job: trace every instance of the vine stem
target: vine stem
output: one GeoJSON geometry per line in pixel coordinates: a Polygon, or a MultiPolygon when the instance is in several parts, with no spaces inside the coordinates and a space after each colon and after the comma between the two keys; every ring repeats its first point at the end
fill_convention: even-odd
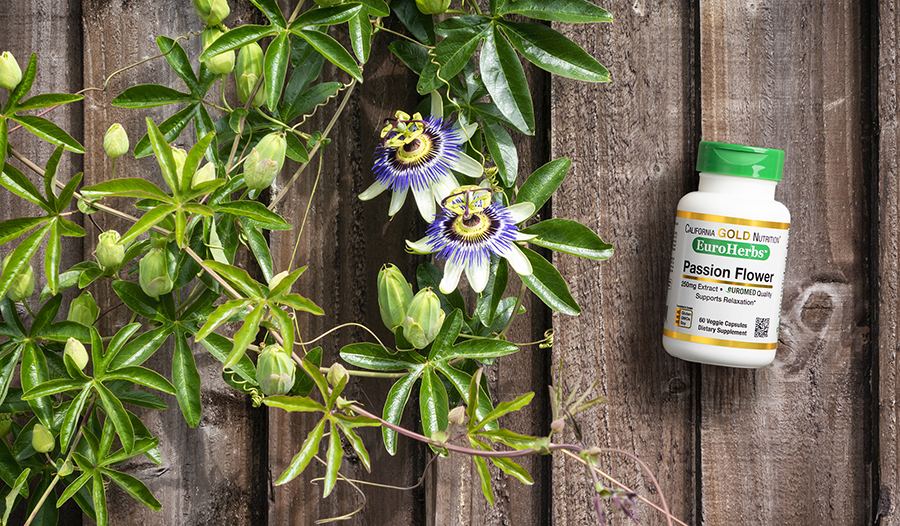
{"type": "MultiPolygon", "coordinates": [[[[356,79],[352,79],[341,103],[313,149],[309,154],[310,159],[314,156],[320,148],[324,140],[327,139],[332,129],[348,103],[357,83],[356,79]]],[[[284,197],[290,188],[299,177],[311,161],[307,161],[300,166],[289,181],[269,206],[269,210],[274,210],[277,205],[284,197]]]]}

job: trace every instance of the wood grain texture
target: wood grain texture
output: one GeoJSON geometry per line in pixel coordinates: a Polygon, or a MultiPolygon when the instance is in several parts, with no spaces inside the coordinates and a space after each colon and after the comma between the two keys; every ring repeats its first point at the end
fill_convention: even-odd
{"type": "MultiPolygon", "coordinates": [[[[130,408],[143,418],[152,434],[159,436],[164,465],[158,466],[141,456],[125,463],[126,471],[145,482],[163,506],[160,512],[151,511],[120,490],[111,489],[109,499],[111,524],[175,524],[196,525],[215,524],[260,525],[266,513],[264,413],[250,407],[249,400],[226,385],[221,378],[221,365],[202,346],[194,344],[192,349],[201,375],[203,415],[197,429],[188,427],[174,397],[165,397],[170,409],[163,412],[130,408]]],[[[145,0],[129,2],[86,0],[84,4],[84,81],[87,86],[102,86],[108,76],[121,68],[158,55],[155,37],[162,34],[173,38],[203,29],[189,2],[145,0]]],[[[146,132],[145,117],[149,116],[158,124],[175,111],[172,106],[147,110],[127,110],[110,106],[112,98],[130,85],[146,83],[161,84],[184,90],[184,86],[161,57],[112,77],[106,92],[91,92],[86,100],[85,129],[93,144],[85,157],[85,184],[93,184],[111,178],[111,164],[99,143],[110,124],[120,121],[129,135],[132,148],[146,132]]],[[[129,154],[116,160],[115,177],[142,177],[165,187],[156,159],[152,156],[137,160],[129,154]]],[[[170,378],[173,347],[171,339],[148,361],[148,366],[170,378]]],[[[99,304],[108,308],[120,302],[106,280],[90,286],[99,304]]],[[[101,334],[110,335],[130,321],[121,309],[103,319],[101,334]]],[[[229,23],[246,22],[252,7],[249,2],[233,2],[229,23]]],[[[130,225],[109,215],[98,214],[94,217],[101,226],[124,232],[130,225]]],[[[191,126],[172,144],[187,149],[197,140],[191,126]]],[[[201,43],[197,37],[181,42],[190,57],[198,57],[201,43]]],[[[113,202],[118,209],[138,215],[128,199],[113,202]]],[[[88,259],[99,232],[91,226],[88,230],[91,247],[84,250],[88,259]]]]}
{"type": "Polygon", "coordinates": [[[776,195],[793,213],[778,352],[774,365],[754,371],[704,366],[702,372],[700,441],[704,522],[711,524],[862,524],[871,518],[871,406],[868,289],[868,209],[863,156],[867,130],[863,129],[862,86],[864,21],[859,3],[851,1],[738,3],[718,0],[701,2],[701,58],[702,130],[704,139],[785,149],[786,153],[785,177],[776,195]]]}
{"type": "MultiPolygon", "coordinates": [[[[555,77],[552,83],[552,158],[566,156],[574,162],[571,172],[553,201],[553,217],[578,219],[615,246],[615,255],[603,263],[555,253],[553,259],[583,310],[579,317],[554,316],[556,339],[552,364],[561,363],[562,373],[555,378],[568,391],[585,389],[597,382],[597,392],[610,400],[580,418],[586,444],[631,450],[654,470],[674,514],[691,524],[699,521],[695,467],[699,453],[696,449],[698,367],[667,355],[660,344],[671,243],[671,227],[677,201],[690,184],[698,134],[697,121],[695,2],[641,1],[615,8],[613,25],[561,25],[557,28],[611,69],[612,84],[588,84],[555,77]]],[[[553,525],[568,526],[597,523],[590,506],[592,488],[585,467],[566,457],[557,457],[553,469],[553,525]]],[[[654,501],[650,483],[634,463],[619,457],[604,457],[602,469],[654,501]]],[[[639,505],[641,524],[664,524],[664,518],[649,507],[639,505]]],[[[566,441],[575,440],[570,430],[562,435],[566,441]]]]}
{"type": "Polygon", "coordinates": [[[898,383],[900,379],[900,362],[897,357],[900,350],[900,260],[900,234],[897,227],[900,222],[900,131],[898,91],[898,51],[900,47],[900,6],[893,0],[879,2],[878,51],[877,59],[878,77],[877,111],[880,136],[877,146],[878,177],[876,222],[877,232],[873,279],[877,296],[875,300],[874,343],[877,347],[877,380],[878,398],[877,473],[873,514],[875,523],[884,526],[900,525],[900,494],[900,446],[898,422],[898,383]]]}

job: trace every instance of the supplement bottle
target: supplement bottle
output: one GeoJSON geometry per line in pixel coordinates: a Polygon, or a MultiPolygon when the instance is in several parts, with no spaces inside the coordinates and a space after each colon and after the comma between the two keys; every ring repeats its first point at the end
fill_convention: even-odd
{"type": "Polygon", "coordinates": [[[782,178],[784,152],[780,150],[702,141],[699,146],[697,168],[700,173],[699,189],[684,196],[678,204],[668,287],[667,308],[663,334],[663,346],[669,354],[690,361],[716,365],[751,368],[766,366],[773,361],[778,340],[779,320],[787,250],[790,213],[784,205],[774,200],[776,185],[782,178]]]}

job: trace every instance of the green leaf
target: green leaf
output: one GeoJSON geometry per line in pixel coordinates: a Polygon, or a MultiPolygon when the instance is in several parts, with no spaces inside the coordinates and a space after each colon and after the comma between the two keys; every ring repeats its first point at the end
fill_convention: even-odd
{"type": "Polygon", "coordinates": [[[332,7],[311,9],[302,14],[290,24],[289,29],[294,30],[298,30],[313,26],[335,25],[350,21],[361,11],[363,5],[356,3],[349,3],[332,7]]]}
{"type": "Polygon", "coordinates": [[[120,239],[120,244],[128,243],[134,240],[140,235],[146,232],[166,219],[174,212],[178,209],[177,205],[167,204],[162,204],[155,207],[144,214],[132,226],[120,239]]]}
{"type": "Polygon", "coordinates": [[[143,199],[152,199],[167,203],[173,203],[172,198],[156,185],[144,179],[138,178],[121,178],[107,181],[83,188],[80,194],[90,201],[95,201],[108,196],[129,197],[143,199]]]}
{"type": "Polygon", "coordinates": [[[485,327],[489,327],[493,324],[497,313],[497,309],[504,294],[508,283],[508,276],[509,272],[507,263],[503,258],[492,258],[489,279],[484,291],[480,294],[475,313],[475,315],[485,327]]]}
{"type": "MultiPolygon", "coordinates": [[[[232,350],[233,343],[222,335],[212,333],[201,342],[204,346],[216,359],[224,364],[227,358],[228,353],[232,350]]],[[[253,386],[256,383],[255,376],[256,369],[249,357],[244,356],[235,366],[230,369],[236,372],[245,381],[250,382],[253,386]]]]}
{"type": "MultiPolygon", "coordinates": [[[[285,107],[283,108],[282,117],[288,120],[292,120],[303,114],[307,113],[320,104],[324,103],[330,98],[337,94],[342,84],[336,82],[324,82],[311,87],[295,94],[291,93],[288,88],[285,93],[285,107]]],[[[296,69],[294,76],[297,76],[296,69]]],[[[317,55],[320,59],[322,55],[317,55]]]]}
{"type": "Polygon", "coordinates": [[[299,452],[293,458],[287,469],[281,475],[275,483],[276,486],[282,485],[296,478],[307,466],[314,456],[318,453],[319,445],[324,433],[324,429],[327,418],[323,418],[311,432],[307,436],[299,452]]]}
{"type": "Polygon", "coordinates": [[[443,277],[443,272],[437,267],[429,263],[424,263],[419,265],[416,273],[418,285],[420,289],[430,287],[440,300],[442,309],[446,312],[451,312],[457,308],[465,313],[465,303],[459,290],[455,290],[449,294],[444,294],[439,290],[439,285],[443,277]]]}
{"type": "Polygon", "coordinates": [[[547,306],[561,313],[572,315],[577,315],[582,311],[569,291],[566,283],[556,268],[539,254],[523,247],[521,249],[532,263],[533,271],[531,275],[520,277],[527,287],[535,293],[547,306]]]}
{"type": "MultiPolygon", "coordinates": [[[[316,385],[316,381],[308,374],[298,375],[294,385],[289,394],[292,396],[308,396],[316,385]]],[[[321,367],[322,359],[322,347],[316,347],[306,353],[304,360],[308,362],[312,368],[317,368],[321,367]]]]}
{"type": "Polygon", "coordinates": [[[427,368],[423,375],[419,395],[423,434],[432,438],[436,432],[446,430],[448,425],[448,417],[449,409],[448,396],[443,384],[435,372],[427,368]]]}
{"type": "Polygon", "coordinates": [[[81,413],[88,398],[92,391],[88,386],[85,386],[79,394],[74,398],[66,412],[62,423],[60,427],[60,447],[63,452],[67,451],[71,440],[75,432],[76,427],[81,417],[81,413]]]}
{"type": "Polygon", "coordinates": [[[509,355],[518,351],[518,347],[511,343],[500,340],[466,340],[459,344],[451,347],[438,358],[442,361],[451,361],[459,358],[478,359],[491,358],[509,355]]]}
{"type": "MultiPolygon", "coordinates": [[[[57,200],[57,212],[61,214],[69,207],[72,198],[78,185],[79,185],[83,177],[83,173],[78,173],[70,179],[68,183],[66,183],[57,200]]],[[[85,235],[83,229],[79,226],[61,217],[60,218],[61,224],[67,224],[68,226],[67,230],[81,231],[78,237],[85,235]]],[[[71,235],[63,231],[63,235],[71,235]]]]}
{"type": "Polygon", "coordinates": [[[516,183],[518,172],[518,156],[516,147],[510,135],[498,121],[488,118],[482,118],[483,125],[482,129],[484,133],[486,143],[506,187],[513,187],[516,183]]]}
{"type": "Polygon", "coordinates": [[[121,300],[133,311],[137,314],[149,319],[162,320],[166,319],[162,315],[159,302],[146,295],[137,283],[121,280],[117,280],[113,282],[112,287],[121,300]]]}
{"type": "Polygon", "coordinates": [[[362,75],[356,62],[350,54],[335,40],[326,34],[317,31],[303,30],[292,30],[292,32],[305,40],[329,61],[339,68],[346,72],[359,82],[363,81],[362,75]]]}
{"type": "Polygon", "coordinates": [[[79,491],[93,475],[91,471],[85,471],[63,491],[56,503],[56,507],[59,508],[79,491]]]}
{"type": "Polygon", "coordinates": [[[175,348],[172,366],[172,377],[177,399],[185,419],[190,427],[196,427],[199,423],[201,415],[201,400],[200,396],[201,388],[200,376],[196,366],[192,352],[184,334],[180,329],[176,329],[175,340],[175,348]]]}
{"type": "Polygon", "coordinates": [[[124,490],[136,500],[149,508],[157,511],[161,509],[161,505],[155,498],[150,491],[141,481],[130,475],[120,472],[105,468],[100,469],[106,475],[117,485],[124,490]]]}
{"type": "Polygon", "coordinates": [[[472,431],[477,431],[493,421],[511,412],[517,411],[530,403],[534,395],[532,391],[516,398],[512,401],[508,402],[502,402],[497,405],[495,409],[478,422],[472,431]]]}
{"type": "Polygon", "coordinates": [[[17,122],[36,136],[52,144],[63,147],[67,150],[77,153],[85,153],[84,147],[67,133],[56,125],[49,121],[40,117],[19,115],[10,118],[17,122]]]}
{"type": "Polygon", "coordinates": [[[295,341],[295,330],[293,320],[288,313],[276,306],[270,306],[270,311],[274,320],[277,324],[283,339],[283,347],[287,350],[293,350],[295,341]]]}
{"type": "Polygon", "coordinates": [[[290,291],[293,285],[306,270],[307,266],[298,268],[286,275],[274,286],[269,291],[268,298],[272,299],[290,291]]]}
{"type": "MultiPolygon", "coordinates": [[[[446,36],[434,48],[435,57],[433,61],[439,65],[439,77],[447,82],[459,73],[474,53],[480,41],[489,35],[491,27],[489,19],[482,16],[461,16],[448,19],[437,26],[438,32],[446,36]]],[[[429,93],[432,89],[425,90],[426,86],[423,82],[427,77],[427,67],[416,88],[420,94],[429,93]]]]}
{"type": "Polygon", "coordinates": [[[280,9],[275,0],[250,0],[256,7],[262,11],[272,24],[282,29],[286,27],[287,23],[280,9]]]}
{"type": "Polygon", "coordinates": [[[176,393],[173,385],[160,374],[152,370],[137,366],[130,366],[116,369],[107,373],[103,379],[125,380],[172,395],[176,393]]]}
{"type": "Polygon", "coordinates": [[[441,360],[446,354],[450,352],[454,342],[458,337],[463,324],[463,316],[462,311],[458,309],[453,311],[446,317],[441,328],[432,343],[431,351],[428,356],[429,360],[441,360]]]}
{"type": "Polygon", "coordinates": [[[29,497],[28,482],[31,471],[31,468],[25,468],[18,476],[12,484],[9,492],[5,498],[5,510],[0,524],[4,525],[8,524],[9,517],[20,495],[25,498],[29,497]]]}
{"type": "Polygon", "coordinates": [[[99,526],[108,526],[108,514],[105,490],[103,475],[100,470],[93,470],[93,477],[91,495],[94,503],[96,514],[96,521],[99,526]]]}
{"type": "Polygon", "coordinates": [[[310,300],[298,294],[290,293],[292,294],[282,294],[277,298],[277,302],[285,305],[297,310],[311,313],[315,315],[323,315],[324,311],[310,300]]]}
{"type": "Polygon", "coordinates": [[[235,333],[234,340],[234,346],[224,365],[226,368],[235,366],[244,355],[248,346],[254,341],[259,330],[260,322],[264,312],[264,306],[260,302],[254,309],[245,319],[241,328],[235,333]]]}
{"type": "Polygon", "coordinates": [[[560,186],[571,166],[571,161],[566,158],[560,158],[549,162],[533,172],[519,190],[516,200],[519,203],[527,201],[533,203],[537,212],[540,209],[560,186]]]}
{"type": "Polygon", "coordinates": [[[326,454],[326,471],[323,483],[323,498],[326,498],[331,492],[336,484],[338,472],[343,454],[340,437],[335,424],[331,420],[330,425],[329,448],[326,454]]]}
{"type": "Polygon", "coordinates": [[[8,136],[8,124],[6,116],[0,116],[0,173],[2,173],[3,178],[0,178],[0,182],[5,188],[5,178],[6,164],[5,162],[7,154],[8,136]]]}
{"type": "Polygon", "coordinates": [[[535,224],[521,231],[522,233],[537,236],[529,240],[530,243],[554,250],[596,260],[608,259],[613,253],[613,245],[604,242],[592,230],[576,221],[564,219],[550,219],[535,224]]]}
{"type": "Polygon", "coordinates": [[[199,342],[203,340],[208,336],[218,327],[227,321],[243,309],[248,308],[252,301],[242,298],[228,301],[218,307],[213,313],[209,315],[206,322],[196,334],[194,339],[199,342]]]}
{"type": "Polygon", "coordinates": [[[491,96],[492,100],[513,126],[529,135],[534,135],[535,123],[533,105],[527,80],[524,71],[516,53],[495,27],[491,30],[485,31],[485,40],[480,57],[480,67],[481,77],[491,96]]]}
{"type": "Polygon", "coordinates": [[[16,195],[31,202],[52,213],[53,209],[41,194],[35,185],[23,174],[12,165],[6,164],[0,177],[0,185],[16,195]]]}
{"type": "Polygon", "coordinates": [[[386,17],[390,15],[390,7],[382,0],[360,0],[368,14],[378,17],[386,17]]]}
{"type": "Polygon", "coordinates": [[[46,163],[43,177],[44,183],[44,195],[54,211],[60,212],[55,193],[55,185],[57,178],[57,171],[60,159],[63,151],[63,147],[57,147],[46,163]]]}
{"type": "Polygon", "coordinates": [[[156,38],[157,45],[160,51],[165,57],[175,74],[184,81],[189,90],[196,95],[203,95],[195,74],[191,66],[191,62],[181,45],[177,41],[165,36],[160,36],[156,38]]]}
{"type": "Polygon", "coordinates": [[[498,10],[494,14],[502,16],[509,14],[519,14],[530,18],[549,21],[578,23],[613,22],[613,17],[608,11],[586,0],[499,0],[498,10]]]}
{"type": "Polygon", "coordinates": [[[199,61],[205,61],[222,53],[234,50],[257,41],[266,36],[276,35],[279,31],[271,26],[249,25],[250,24],[237,27],[225,33],[215,40],[199,57],[199,61]]]}
{"type": "Polygon", "coordinates": [[[253,298],[260,299],[265,298],[266,295],[262,287],[257,281],[250,277],[246,271],[237,267],[213,261],[207,260],[204,263],[215,272],[245,293],[253,298]]]}
{"type": "Polygon", "coordinates": [[[171,88],[165,86],[153,84],[146,84],[129,87],[111,101],[111,105],[131,109],[149,108],[172,104],[185,103],[193,102],[194,96],[189,93],[183,93],[171,88]]]}
{"type": "Polygon", "coordinates": [[[476,434],[480,437],[486,438],[492,441],[501,443],[518,450],[527,449],[537,449],[537,438],[531,436],[515,433],[506,429],[500,429],[488,431],[482,429],[476,434]]]}
{"type": "Polygon", "coordinates": [[[30,329],[30,334],[33,335],[41,332],[44,327],[51,323],[56,316],[62,303],[62,295],[55,295],[41,307],[35,316],[34,320],[30,329]]]}
{"type": "Polygon", "coordinates": [[[369,16],[366,10],[362,10],[354,17],[349,20],[348,26],[350,34],[351,47],[359,60],[363,64],[367,62],[370,54],[371,48],[372,26],[370,22],[369,16]]]}
{"type": "MultiPolygon", "coordinates": [[[[181,173],[181,183],[182,193],[186,194],[190,192],[192,178],[211,143],[215,137],[215,132],[211,131],[201,137],[199,141],[190,149],[184,163],[181,173]]],[[[218,184],[224,184],[224,179],[223,182],[218,184]]]]}
{"type": "Polygon", "coordinates": [[[9,93],[7,104],[8,109],[15,107],[18,102],[29,92],[36,78],[36,54],[32,53],[30,57],[28,65],[26,67],[21,80],[17,86],[9,93]]]}
{"type": "Polygon", "coordinates": [[[289,412],[318,412],[327,413],[327,409],[322,405],[311,398],[298,396],[271,396],[263,399],[263,403],[268,406],[282,409],[289,412]]]}
{"type": "MultiPolygon", "coordinates": [[[[505,473],[517,479],[525,485],[533,485],[534,483],[532,478],[525,468],[508,458],[502,457],[492,457],[491,461],[505,473]]],[[[489,450],[491,449],[485,444],[475,439],[470,439],[489,450]]]]}
{"type": "Polygon", "coordinates": [[[122,347],[122,349],[111,358],[107,369],[112,370],[124,367],[141,365],[143,363],[159,349],[173,331],[172,325],[164,325],[143,333],[133,340],[122,347]]]}
{"type": "MultiPolygon", "coordinates": [[[[22,358],[21,371],[21,382],[23,390],[27,392],[38,387],[42,383],[48,382],[49,378],[48,366],[42,350],[34,342],[30,341],[24,344],[25,350],[22,358]]],[[[51,401],[48,397],[38,397],[27,401],[43,425],[49,429],[54,428],[53,421],[53,409],[51,401]]]]}
{"type": "MultiPolygon", "coordinates": [[[[22,400],[31,401],[43,397],[78,389],[82,389],[88,382],[81,380],[73,380],[66,378],[57,378],[59,379],[47,380],[33,387],[26,388],[22,396],[22,400]]],[[[30,360],[33,359],[26,355],[26,359],[30,360]]]]}
{"type": "Polygon", "coordinates": [[[81,100],[85,97],[82,95],[54,93],[43,94],[32,97],[24,101],[17,105],[16,111],[23,111],[50,107],[55,106],[60,106],[81,100]]]}
{"type": "Polygon", "coordinates": [[[114,396],[112,392],[105,386],[102,383],[96,382],[93,387],[99,395],[108,417],[111,419],[125,451],[129,452],[133,449],[135,440],[134,431],[131,421],[120,400],[114,396]]]}
{"type": "MultiPolygon", "coordinates": [[[[186,128],[197,112],[202,109],[197,101],[193,103],[173,115],[164,121],[159,125],[159,129],[167,142],[174,142],[181,132],[186,128]]],[[[151,154],[153,152],[149,137],[146,133],[134,147],[133,154],[137,160],[151,154]]]]}
{"type": "Polygon", "coordinates": [[[401,22],[419,42],[433,46],[435,43],[435,35],[433,17],[423,13],[418,9],[414,0],[393,0],[391,8],[401,22]]]}
{"type": "Polygon", "coordinates": [[[344,424],[339,419],[335,419],[338,426],[350,443],[367,472],[371,472],[370,456],[361,438],[353,431],[352,427],[344,424]]]}
{"type": "Polygon", "coordinates": [[[16,345],[12,350],[8,352],[0,358],[0,403],[5,402],[8,394],[11,381],[14,375],[15,370],[24,349],[24,345],[16,345]]]}
{"type": "Polygon", "coordinates": [[[340,352],[341,358],[349,364],[365,369],[380,371],[398,371],[407,370],[412,371],[420,369],[426,360],[416,352],[400,351],[393,354],[380,345],[369,343],[357,343],[343,347],[340,352]]]}
{"type": "Polygon", "coordinates": [[[34,490],[28,504],[28,511],[29,513],[36,509],[38,510],[31,524],[33,526],[55,526],[58,524],[59,512],[56,508],[50,505],[43,505],[38,508],[38,502],[47,491],[52,492],[50,485],[51,477],[44,473],[34,490]]]}
{"type": "Polygon", "coordinates": [[[252,201],[241,200],[221,204],[216,206],[216,211],[220,213],[227,213],[238,216],[247,218],[255,226],[269,230],[289,230],[293,227],[282,218],[282,217],[275,213],[268,210],[265,205],[257,201],[252,201]]]}
{"type": "MultiPolygon", "coordinates": [[[[476,419],[480,419],[487,415],[493,408],[490,395],[487,389],[486,382],[482,380],[477,387],[477,392],[473,377],[467,373],[459,370],[450,365],[446,362],[442,362],[437,365],[438,370],[446,377],[460,394],[467,405],[467,413],[471,419],[470,424],[476,419]],[[473,395],[475,395],[475,401],[473,402],[473,395]]],[[[497,429],[496,423],[490,424],[486,427],[490,429],[497,429]]]]}
{"type": "Polygon", "coordinates": [[[494,504],[494,496],[492,492],[490,478],[490,473],[488,469],[487,464],[483,457],[475,456],[472,458],[481,482],[481,489],[487,501],[493,506],[494,504]]]}
{"type": "Polygon", "coordinates": [[[169,187],[174,193],[177,199],[181,196],[181,188],[178,182],[177,166],[176,166],[171,147],[154,122],[148,117],[146,120],[148,131],[148,136],[162,173],[164,179],[169,187]]]}
{"type": "Polygon", "coordinates": [[[277,108],[281,96],[290,56],[290,48],[289,33],[283,32],[278,35],[269,45],[266,50],[264,60],[265,73],[268,103],[268,108],[277,108]]]}
{"type": "MultiPolygon", "coordinates": [[[[382,418],[391,424],[399,426],[403,412],[409,399],[412,388],[420,374],[421,370],[419,372],[405,376],[399,380],[393,385],[388,394],[384,405],[382,418]]],[[[383,425],[382,430],[383,439],[387,452],[392,456],[396,454],[397,448],[397,432],[383,425]]]]}
{"type": "Polygon", "coordinates": [[[551,73],[561,76],[591,82],[610,82],[609,71],[578,45],[548,26],[536,23],[521,23],[502,21],[500,25],[511,43],[524,57],[537,66],[551,73]]]}

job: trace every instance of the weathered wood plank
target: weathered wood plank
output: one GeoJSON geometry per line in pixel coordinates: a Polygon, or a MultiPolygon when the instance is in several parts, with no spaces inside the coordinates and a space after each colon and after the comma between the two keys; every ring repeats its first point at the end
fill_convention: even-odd
{"type": "MultiPolygon", "coordinates": [[[[360,202],[357,197],[372,181],[372,157],[384,119],[392,116],[395,109],[413,110],[417,103],[414,78],[385,47],[394,37],[381,33],[366,68],[366,83],[356,86],[348,105],[330,134],[333,142],[324,150],[321,165],[317,156],[276,209],[293,225],[300,226],[311,198],[312,202],[292,268],[308,264],[309,268],[294,288],[325,309],[325,317],[299,315],[300,338],[307,341],[340,324],[350,322],[363,323],[387,341],[392,341],[379,316],[376,280],[380,264],[393,263],[403,269],[408,280],[415,283],[415,259],[404,252],[404,239],[418,239],[425,231],[410,195],[404,208],[391,221],[386,214],[387,192],[372,202],[360,202]]],[[[276,487],[270,493],[269,525],[311,524],[315,520],[342,515],[364,504],[358,494],[346,484],[340,482],[330,497],[322,500],[322,485],[310,485],[312,479],[324,475],[324,466],[311,464],[304,474],[288,484],[276,487]]],[[[367,474],[347,443],[341,471],[346,477],[405,487],[414,485],[422,474],[424,460],[422,448],[401,437],[395,458],[386,453],[379,430],[361,429],[360,434],[371,456],[373,474],[367,474]]],[[[365,486],[366,507],[346,524],[424,524],[421,488],[408,492],[365,486]]],[[[269,463],[273,481],[286,468],[317,421],[311,417],[270,411],[269,463]]],[[[384,379],[351,380],[343,396],[357,400],[380,415],[391,381],[384,379]]],[[[339,347],[356,341],[372,341],[371,335],[355,326],[341,330],[308,347],[323,346],[326,366],[338,360],[339,347]]],[[[271,241],[273,258],[278,269],[290,266],[298,229],[290,232],[272,232],[271,241]]],[[[338,98],[316,112],[303,127],[303,131],[324,130],[344,95],[343,91],[338,98]]],[[[410,402],[402,425],[417,428],[417,404],[410,402]]],[[[349,82],[349,77],[327,65],[322,79],[349,82]]],[[[278,181],[278,191],[289,180],[298,166],[288,162],[278,181]]],[[[323,459],[327,443],[323,443],[320,455],[323,459]]]]}
{"type": "MultiPolygon", "coordinates": [[[[609,397],[609,402],[580,418],[587,444],[633,451],[657,474],[673,514],[689,523],[699,522],[695,468],[699,453],[696,449],[698,366],[667,356],[660,343],[675,204],[689,186],[699,132],[697,120],[696,7],[694,2],[641,1],[612,7],[615,20],[611,25],[559,25],[558,29],[584,47],[610,69],[613,83],[594,85],[559,78],[552,81],[552,158],[564,156],[573,160],[573,169],[553,201],[553,216],[579,219],[615,246],[615,255],[607,261],[597,262],[554,253],[554,260],[584,312],[578,317],[554,316],[556,335],[552,364],[562,363],[561,382],[566,391],[583,390],[598,382],[597,394],[609,397]]],[[[558,457],[553,463],[553,524],[561,526],[597,523],[590,502],[592,488],[585,468],[567,457],[558,457]]],[[[602,469],[655,502],[652,486],[634,463],[621,457],[604,458],[602,469]]],[[[665,524],[663,516],[644,505],[639,505],[641,524],[665,524]]],[[[570,429],[559,438],[574,440],[570,429]]]]}
{"type": "Polygon", "coordinates": [[[900,481],[900,441],[898,437],[898,397],[900,378],[900,362],[898,358],[900,339],[900,254],[900,171],[900,130],[898,92],[900,88],[897,63],[900,46],[900,6],[893,0],[879,2],[877,111],[880,136],[876,146],[878,176],[877,197],[877,232],[873,279],[877,295],[874,302],[876,315],[873,326],[877,356],[876,373],[878,396],[878,452],[877,483],[874,516],[874,522],[883,526],[897,526],[900,522],[898,508],[900,481]]]}
{"type": "MultiPolygon", "coordinates": [[[[159,437],[164,463],[159,467],[142,456],[127,463],[128,472],[145,482],[163,506],[160,512],[152,512],[122,492],[111,489],[109,501],[111,523],[119,524],[261,524],[266,513],[265,462],[265,420],[261,412],[253,412],[247,398],[227,386],[221,379],[221,365],[200,345],[193,345],[194,355],[201,375],[203,414],[199,427],[192,429],[187,425],[174,397],[165,398],[171,408],[165,412],[133,410],[144,418],[151,432],[159,437]]],[[[87,0],[84,4],[84,83],[89,86],[102,86],[105,78],[117,69],[160,54],[154,39],[159,35],[174,37],[202,30],[203,24],[194,13],[189,2],[143,0],[138,2],[87,0]]],[[[85,122],[87,136],[99,141],[112,122],[121,122],[129,134],[132,148],[146,131],[145,117],[150,116],[157,124],[174,112],[172,106],[145,111],[116,109],[109,104],[113,97],[131,85],[146,83],[162,84],[183,90],[183,84],[161,57],[113,77],[106,92],[92,92],[88,98],[85,122]]],[[[143,177],[164,186],[155,157],[134,160],[130,155],[117,159],[115,177],[143,177]]],[[[86,185],[110,178],[111,163],[96,142],[85,158],[86,185]]],[[[170,340],[147,364],[167,377],[171,376],[172,344],[170,340]]],[[[98,282],[91,288],[100,305],[113,306],[120,302],[107,282],[98,282]]],[[[128,317],[111,315],[104,318],[101,328],[103,335],[109,335],[128,322],[128,317]]],[[[95,218],[101,226],[124,232],[129,225],[108,215],[98,214],[95,218]]],[[[233,2],[230,21],[244,19],[252,7],[249,2],[233,2]]],[[[175,146],[188,149],[196,139],[192,128],[175,141],[175,146]]],[[[192,58],[199,54],[199,37],[180,42],[192,58]]],[[[88,228],[91,246],[84,251],[88,258],[98,233],[95,228],[88,228]]],[[[128,200],[121,200],[114,205],[129,213],[136,213],[128,200]]]]}
{"type": "Polygon", "coordinates": [[[862,128],[863,52],[864,8],[852,1],[735,3],[722,0],[701,1],[701,63],[702,127],[704,139],[785,149],[787,154],[785,177],[776,195],[793,213],[778,355],[773,365],[755,371],[703,366],[701,398],[702,518],[710,524],[862,524],[871,519],[871,404],[867,280],[869,244],[863,151],[868,130],[862,128]]]}

